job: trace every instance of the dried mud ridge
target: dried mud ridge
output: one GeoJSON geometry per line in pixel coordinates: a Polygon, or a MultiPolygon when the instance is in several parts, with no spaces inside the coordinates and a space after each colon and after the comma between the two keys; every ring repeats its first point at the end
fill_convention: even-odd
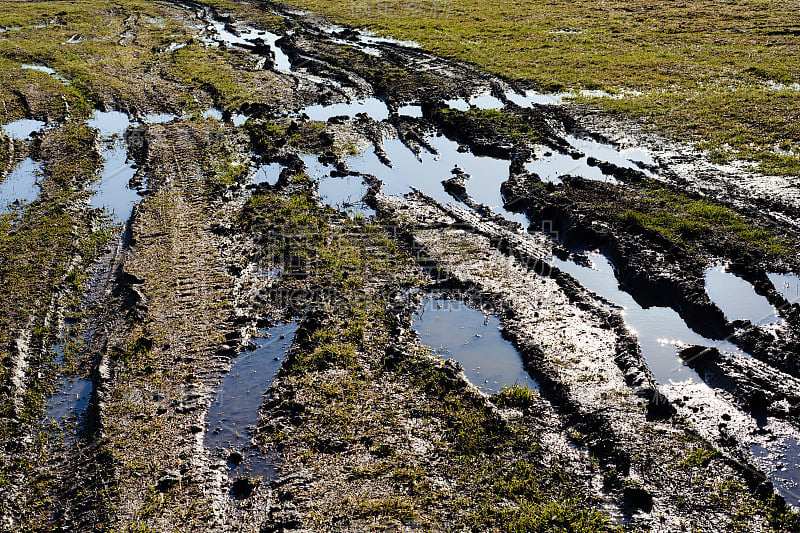
{"type": "MultiPolygon", "coordinates": [[[[798,272],[800,197],[791,182],[754,176],[745,169],[715,166],[687,147],[642,130],[641,126],[568,104],[519,107],[507,95],[526,88],[398,43],[378,40],[269,3],[258,7],[274,14],[273,26],[191,2],[161,8],[178,24],[194,28],[198,42],[222,28],[234,37],[281,28],[273,45],[268,34],[219,45],[219,54],[240,77],[225,81],[187,80],[135,70],[123,74],[151,86],[125,94],[97,91],[103,107],[141,118],[150,113],[176,113],[168,122],[131,125],[124,135],[141,199],[126,222],[110,228],[95,251],[56,255],[49,300],[8,322],[2,387],[3,453],[17,473],[1,485],[0,530],[58,530],[359,531],[367,529],[546,530],[577,525],[592,529],[792,531],[798,523],[783,499],[793,491],[773,486],[771,466],[752,450],[798,436],[800,309],[772,285],[768,272],[798,272]],[[431,290],[501,317],[503,335],[517,350],[539,389],[487,395],[468,381],[458,361],[443,361],[419,341],[411,323],[422,295],[431,290]],[[620,285],[644,307],[672,308],[695,333],[713,341],[725,340],[752,357],[733,357],[715,348],[682,346],[679,355],[700,377],[691,384],[658,381],[621,309],[556,266],[557,259],[587,265],[594,249],[612,261],[620,285]],[[206,447],[209,409],[238,356],[252,350],[262,328],[292,320],[299,324],[276,378],[264,386],[258,425],[235,429],[238,440],[223,450],[206,447]],[[390,184],[359,166],[351,152],[372,153],[389,166],[395,139],[425,160],[438,133],[459,145],[459,152],[509,161],[507,176],[471,176],[460,169],[438,177],[430,190],[386,195],[390,184]],[[577,161],[585,156],[569,137],[648,149],[653,161],[625,167],[589,156],[586,161],[616,184],[563,175],[557,185],[526,169],[528,163],[558,152],[577,161]],[[705,292],[705,269],[723,263],[777,309],[779,323],[767,327],[727,317],[705,292]],[[762,231],[757,240],[737,231],[689,227],[672,234],[647,221],[701,200],[762,231]],[[326,207],[318,179],[305,175],[318,160],[337,179],[364,179],[364,204],[376,214],[369,220],[326,207]],[[88,403],[75,419],[41,423],[41,414],[63,375],[91,381],[88,403]],[[311,122],[308,108],[372,98],[385,104],[385,121],[360,112],[311,122]],[[238,466],[244,449],[276,460],[277,476],[263,478],[238,466]],[[454,110],[445,102],[489,94],[505,105],[502,111],[454,110]],[[185,116],[178,93],[224,111],[222,121],[185,116]],[[486,206],[470,194],[482,178],[496,182],[504,205],[486,206]],[[275,182],[250,183],[256,166],[278,163],[281,170],[275,182]],[[55,364],[54,345],[65,336],[70,365],[55,364]],[[773,253],[764,247],[769,235],[779,236],[786,253],[773,253]],[[231,105],[229,85],[255,88],[231,105]],[[530,228],[504,217],[503,212],[526,215],[530,228]],[[398,113],[407,104],[420,106],[417,117],[398,113]],[[250,118],[242,128],[230,123],[238,112],[250,118]]],[[[103,226],[99,211],[88,206],[91,171],[72,176],[58,127],[11,145],[43,161],[44,180],[71,191],[66,202],[44,190],[24,217],[52,209],[75,217],[70,234],[77,244],[103,226]]],[[[69,117],[38,109],[33,95],[21,94],[31,117],[71,125],[69,117]]],[[[89,129],[79,148],[99,167],[99,135],[89,129]]],[[[136,46],[138,17],[126,18],[125,46],[136,46]]]]}

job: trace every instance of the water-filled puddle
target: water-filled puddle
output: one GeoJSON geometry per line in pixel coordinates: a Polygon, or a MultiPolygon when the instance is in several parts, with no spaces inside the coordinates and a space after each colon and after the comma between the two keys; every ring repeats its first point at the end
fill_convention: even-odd
{"type": "Polygon", "coordinates": [[[535,105],[559,105],[564,103],[566,99],[579,97],[600,98],[618,99],[628,95],[636,95],[642,93],[637,91],[628,91],[616,93],[611,93],[601,90],[576,90],[568,92],[552,93],[549,94],[541,93],[531,90],[521,94],[513,91],[506,92],[506,98],[521,107],[529,108],[535,105]]]}
{"type": "Polygon", "coordinates": [[[790,303],[800,303],[800,276],[793,274],[768,273],[768,276],[777,291],[790,303]]]}
{"type": "Polygon", "coordinates": [[[389,111],[384,101],[377,98],[368,98],[348,103],[338,103],[327,105],[312,105],[302,110],[311,120],[324,122],[333,117],[344,116],[351,118],[360,113],[366,113],[373,121],[380,121],[388,119],[389,115],[389,111]]]}
{"type": "Polygon", "coordinates": [[[418,334],[421,342],[433,348],[438,355],[445,359],[454,359],[460,363],[468,380],[484,392],[491,394],[501,391],[506,386],[525,385],[538,390],[538,386],[525,370],[520,355],[510,342],[502,337],[499,318],[467,306],[462,300],[440,299],[430,295],[425,295],[422,307],[417,312],[413,321],[413,328],[418,334]]]}
{"type": "Polygon", "coordinates": [[[587,254],[592,266],[583,266],[569,260],[563,260],[553,257],[552,265],[573,276],[586,288],[605,298],[621,308],[624,319],[629,328],[636,333],[641,351],[654,376],[660,383],[677,382],[691,380],[700,383],[702,381],[693,370],[684,365],[678,354],[680,347],[690,345],[716,347],[721,353],[739,357],[746,356],[739,348],[727,341],[716,341],[704,337],[691,330],[677,313],[670,308],[656,307],[642,308],[631,295],[621,289],[615,275],[613,267],[606,257],[599,253],[587,254]]]}
{"type": "MultiPolygon", "coordinates": [[[[64,431],[65,442],[69,442],[76,433],[71,429],[80,423],[89,403],[92,391],[92,380],[77,376],[61,376],[55,386],[55,393],[48,398],[45,403],[45,421],[56,423],[64,431]]],[[[55,363],[59,366],[63,365],[64,351],[64,343],[60,342],[51,348],[55,356],[55,363]]]]}
{"type": "Polygon", "coordinates": [[[144,120],[145,124],[162,124],[170,122],[178,118],[178,115],[166,113],[154,113],[145,115],[144,120]]]}
{"type": "Polygon", "coordinates": [[[26,158],[12,169],[12,170],[0,184],[0,209],[4,209],[9,204],[16,202],[30,203],[37,198],[39,192],[38,179],[41,175],[41,165],[29,158],[26,158]]]}
{"type": "Polygon", "coordinates": [[[374,210],[365,205],[362,199],[367,192],[368,188],[360,176],[348,176],[343,178],[339,177],[329,177],[320,181],[319,188],[319,193],[325,204],[333,208],[347,213],[352,217],[357,215],[368,217],[375,214],[374,210]]]}
{"type": "Polygon", "coordinates": [[[210,108],[202,113],[202,118],[212,119],[222,121],[223,117],[223,112],[218,109],[214,108],[210,108]]]}
{"type": "Polygon", "coordinates": [[[103,168],[100,181],[97,185],[99,191],[90,199],[90,205],[95,208],[103,208],[112,215],[114,222],[124,222],[130,215],[133,207],[141,198],[137,191],[130,188],[129,184],[136,172],[128,162],[126,142],[119,138],[115,138],[106,144],[103,151],[103,168]]]}
{"type": "Polygon", "coordinates": [[[387,44],[412,48],[420,48],[419,43],[412,41],[407,41],[399,40],[389,37],[380,37],[368,31],[362,30],[354,30],[338,26],[328,26],[322,30],[332,42],[354,47],[359,49],[370,55],[381,56],[381,51],[373,47],[377,45],[387,44]],[[339,38],[334,35],[347,32],[348,39],[339,38]]]}
{"type": "Polygon", "coordinates": [[[389,44],[398,46],[402,46],[410,48],[418,48],[422,45],[414,41],[406,40],[400,40],[389,37],[383,37],[377,36],[370,32],[362,30],[358,32],[358,39],[362,42],[375,45],[376,44],[389,44]]]}
{"type": "Polygon", "coordinates": [[[421,105],[409,104],[408,105],[404,105],[398,108],[398,115],[413,118],[423,118],[423,113],[421,105]]]}
{"type": "Polygon", "coordinates": [[[346,213],[352,217],[358,215],[368,217],[375,214],[374,210],[367,206],[363,200],[363,196],[367,193],[368,187],[361,176],[331,177],[333,167],[323,164],[313,155],[306,155],[302,157],[307,169],[306,173],[312,178],[319,182],[319,195],[325,205],[346,213]]]}
{"type": "Polygon", "coordinates": [[[457,110],[466,111],[472,108],[476,108],[482,110],[497,110],[502,109],[505,105],[501,100],[489,94],[476,94],[467,99],[459,98],[448,100],[444,103],[449,107],[457,110]]]}
{"type": "Polygon", "coordinates": [[[33,133],[41,130],[45,126],[45,122],[31,119],[23,119],[11,122],[2,126],[3,131],[14,140],[24,140],[30,137],[33,133]]]}
{"type": "Polygon", "coordinates": [[[55,70],[51,68],[42,65],[28,64],[22,64],[20,68],[27,70],[33,70],[45,73],[51,75],[55,75],[55,70]]]}
{"type": "Polygon", "coordinates": [[[58,74],[57,74],[55,70],[49,67],[43,65],[29,64],[22,64],[21,68],[25,70],[32,70],[42,72],[51,76],[55,79],[63,83],[68,84],[69,80],[58,74]]]}
{"type": "Polygon", "coordinates": [[[270,163],[258,166],[253,174],[252,183],[257,184],[266,183],[274,186],[278,180],[283,167],[280,163],[270,163]]]}
{"type": "Polygon", "coordinates": [[[542,181],[557,184],[562,183],[561,177],[566,175],[573,176],[578,176],[588,180],[612,183],[617,183],[613,177],[605,175],[599,167],[589,165],[587,156],[581,157],[577,159],[565,154],[554,152],[545,152],[541,157],[527,163],[525,167],[527,171],[538,175],[542,181]]]}
{"type": "Polygon", "coordinates": [[[500,186],[509,176],[509,161],[487,157],[478,157],[467,151],[459,151],[459,144],[442,136],[425,138],[426,140],[439,154],[424,152],[418,157],[398,139],[385,139],[384,149],[393,166],[385,166],[372,151],[349,159],[348,164],[352,170],[373,175],[383,181],[382,193],[389,195],[401,195],[410,192],[410,187],[415,187],[444,205],[450,204],[453,199],[444,189],[442,182],[453,177],[452,170],[456,166],[472,177],[466,183],[467,192],[476,201],[490,208],[507,219],[528,226],[528,219],[522,214],[512,212],[504,209],[500,186]]]}
{"type": "Polygon", "coordinates": [[[468,111],[470,108],[469,104],[466,100],[462,98],[454,99],[445,101],[445,104],[450,108],[455,110],[464,111],[468,111]]]}
{"type": "Polygon", "coordinates": [[[114,221],[118,223],[128,219],[134,206],[141,198],[137,192],[130,188],[129,184],[136,171],[128,161],[127,144],[122,136],[131,123],[129,118],[126,114],[118,112],[102,112],[96,111],[88,122],[90,126],[99,130],[104,144],[102,155],[103,159],[103,168],[100,179],[96,185],[98,189],[89,202],[93,208],[103,208],[112,215],[114,221]]]}
{"type": "Polygon", "coordinates": [[[768,474],[776,491],[792,506],[796,509],[800,506],[800,442],[796,437],[788,436],[782,436],[775,441],[769,443],[768,448],[758,444],[754,444],[751,449],[759,468],[768,474]]]}
{"type": "Polygon", "coordinates": [[[706,290],[710,298],[723,312],[728,320],[745,319],[756,325],[774,324],[779,321],[775,309],[766,298],[756,293],[752,285],[738,276],[726,271],[724,267],[718,266],[707,269],[705,273],[706,290]]]}
{"type": "Polygon", "coordinates": [[[234,114],[231,118],[231,122],[234,126],[239,127],[245,124],[249,118],[249,116],[242,114],[234,114]]]}
{"type": "Polygon", "coordinates": [[[212,21],[207,28],[210,34],[209,37],[202,39],[206,45],[217,46],[223,44],[237,46],[251,47],[257,44],[261,44],[269,47],[274,56],[275,64],[275,70],[281,72],[289,72],[291,69],[291,60],[276,43],[280,36],[269,32],[248,27],[242,28],[237,28],[238,35],[228,30],[227,25],[224,21],[212,21]]]}
{"type": "Polygon", "coordinates": [[[298,323],[292,322],[263,330],[260,336],[254,339],[258,348],[241,354],[234,359],[232,369],[223,380],[208,413],[208,429],[205,435],[205,445],[212,450],[226,450],[230,477],[246,472],[250,477],[274,478],[278,470],[274,458],[267,457],[252,445],[250,429],[259,423],[259,409],[263,401],[263,395],[273,381],[293,340],[298,323]]]}
{"type": "Polygon", "coordinates": [[[78,421],[88,406],[92,390],[92,382],[86,379],[72,376],[70,377],[60,377],[56,386],[58,392],[49,398],[46,404],[46,414],[48,418],[57,421],[78,421]]]}
{"type": "Polygon", "coordinates": [[[488,94],[474,95],[470,99],[470,104],[475,107],[482,110],[498,110],[503,108],[505,104],[499,99],[494,96],[488,94]]]}
{"type": "Polygon", "coordinates": [[[523,108],[529,108],[535,105],[557,105],[563,103],[563,94],[545,94],[534,91],[528,91],[523,94],[520,94],[509,90],[505,95],[508,100],[523,108]]]}
{"type": "Polygon", "coordinates": [[[122,135],[131,124],[130,118],[127,114],[117,111],[103,112],[99,111],[95,111],[92,116],[88,121],[88,126],[99,130],[101,137],[110,137],[114,135],[122,135]]]}
{"type": "Polygon", "coordinates": [[[652,177],[652,173],[641,168],[636,162],[638,162],[650,165],[654,164],[652,157],[643,150],[631,149],[623,150],[619,150],[611,145],[600,143],[587,139],[581,139],[567,135],[565,139],[571,146],[583,152],[586,156],[593,157],[601,161],[607,162],[623,168],[629,168],[642,171],[647,175],[652,177]]]}

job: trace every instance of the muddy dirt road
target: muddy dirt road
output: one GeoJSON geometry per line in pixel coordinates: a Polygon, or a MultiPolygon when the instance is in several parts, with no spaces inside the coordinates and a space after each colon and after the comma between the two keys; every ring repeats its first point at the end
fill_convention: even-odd
{"type": "Polygon", "coordinates": [[[16,63],[0,143],[2,324],[0,530],[262,531],[463,530],[488,531],[595,531],[611,529],[669,531],[797,531],[800,500],[800,292],[800,189],[794,179],[759,175],[744,165],[716,166],[699,151],[627,121],[533,92],[524,86],[430,55],[413,44],[370,35],[276,4],[123,3],[90,10],[112,22],[103,29],[91,26],[89,11],[63,12],[43,25],[4,29],[4,59],[16,63]],[[120,53],[137,61],[102,62],[120,53]],[[26,53],[34,37],[48,44],[26,53]]]}

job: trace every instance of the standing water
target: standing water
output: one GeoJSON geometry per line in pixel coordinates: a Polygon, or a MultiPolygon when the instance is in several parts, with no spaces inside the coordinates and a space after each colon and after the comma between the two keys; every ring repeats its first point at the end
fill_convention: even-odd
{"type": "Polygon", "coordinates": [[[99,130],[104,143],[103,156],[103,169],[98,186],[98,191],[91,197],[90,206],[97,208],[103,208],[111,213],[115,222],[123,222],[129,218],[133,207],[140,199],[139,194],[129,186],[130,180],[137,173],[128,161],[127,144],[123,137],[124,132],[131,124],[129,117],[123,113],[117,112],[102,112],[96,111],[89,121],[89,126],[99,130]]]}
{"type": "Polygon", "coordinates": [[[13,169],[0,184],[0,209],[4,209],[7,205],[16,201],[21,202],[28,203],[36,199],[39,191],[38,182],[38,178],[41,174],[41,167],[39,163],[35,162],[31,158],[26,158],[13,169]]]}
{"type": "Polygon", "coordinates": [[[459,144],[443,136],[435,137],[431,136],[425,140],[439,153],[435,154],[424,152],[418,157],[399,139],[385,139],[384,148],[392,166],[384,165],[374,153],[370,152],[351,158],[347,163],[353,171],[374,175],[383,182],[382,193],[389,195],[399,195],[411,192],[411,187],[415,187],[444,205],[450,204],[453,200],[443,187],[442,182],[453,177],[452,170],[457,167],[471,177],[466,183],[467,193],[476,201],[488,207],[508,220],[518,222],[524,226],[528,225],[527,219],[524,215],[506,210],[503,206],[503,201],[499,186],[509,177],[509,161],[476,155],[468,151],[459,151],[459,144]]]}
{"type": "Polygon", "coordinates": [[[440,357],[456,359],[462,366],[467,379],[481,390],[489,394],[500,392],[506,386],[525,385],[538,390],[538,386],[525,370],[520,355],[510,342],[502,337],[499,318],[469,307],[461,300],[441,299],[428,295],[415,317],[413,327],[418,334],[421,342],[432,347],[440,357]]]}
{"type": "Polygon", "coordinates": [[[800,303],[800,277],[795,274],[790,274],[768,273],[768,276],[776,290],[790,303],[800,303]]]}
{"type": "Polygon", "coordinates": [[[570,260],[566,261],[553,257],[553,266],[573,276],[586,288],[607,299],[622,308],[622,315],[627,325],[637,336],[640,348],[649,368],[660,383],[678,382],[687,380],[703,382],[692,369],[684,365],[678,354],[680,347],[692,345],[715,347],[722,353],[738,356],[745,355],[739,348],[727,341],[716,341],[704,337],[691,330],[679,315],[672,308],[658,307],[644,308],[628,293],[620,289],[613,267],[606,257],[599,253],[589,253],[591,266],[580,265],[570,260]]]}
{"type": "Polygon", "coordinates": [[[2,130],[14,140],[23,140],[28,138],[35,132],[41,130],[45,125],[45,123],[41,121],[28,119],[22,119],[3,125],[2,130]]]}
{"type": "Polygon", "coordinates": [[[745,319],[756,325],[774,324],[779,321],[775,309],[766,298],[756,293],[752,285],[743,279],[731,273],[726,271],[724,267],[718,266],[707,269],[705,273],[706,290],[710,298],[724,313],[728,320],[745,319]]]}
{"type": "Polygon", "coordinates": [[[205,436],[205,445],[212,450],[226,450],[230,477],[245,471],[252,477],[273,478],[277,472],[275,457],[266,457],[252,445],[250,429],[259,423],[259,409],[263,400],[263,395],[273,381],[293,340],[298,324],[291,322],[262,331],[262,335],[254,339],[258,348],[235,357],[232,368],[223,380],[208,413],[208,430],[205,436]]]}

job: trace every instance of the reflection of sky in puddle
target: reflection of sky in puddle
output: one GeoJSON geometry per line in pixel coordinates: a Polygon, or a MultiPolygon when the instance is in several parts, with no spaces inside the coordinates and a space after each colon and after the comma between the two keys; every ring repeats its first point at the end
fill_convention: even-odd
{"type": "Polygon", "coordinates": [[[270,185],[276,185],[283,167],[280,163],[271,163],[258,166],[255,171],[253,176],[252,183],[255,184],[266,183],[270,185]]]}
{"type": "Polygon", "coordinates": [[[29,203],[36,199],[39,193],[38,178],[41,174],[41,165],[30,158],[27,158],[15,166],[12,170],[0,184],[0,209],[4,209],[7,205],[17,201],[29,203]]]}
{"type": "Polygon", "coordinates": [[[148,124],[161,124],[169,122],[178,118],[178,116],[174,114],[164,113],[154,113],[145,115],[144,122],[148,124]]]}
{"type": "Polygon", "coordinates": [[[130,119],[127,114],[117,111],[104,112],[100,111],[95,111],[92,116],[88,121],[88,125],[93,128],[98,129],[102,137],[110,137],[114,135],[122,135],[131,124],[130,119]]]}
{"type": "Polygon", "coordinates": [[[453,178],[452,169],[457,166],[472,177],[466,182],[467,193],[477,202],[489,207],[509,220],[516,221],[527,227],[528,221],[524,215],[508,211],[503,208],[500,186],[509,176],[509,161],[487,157],[478,157],[468,151],[462,152],[458,151],[459,144],[442,136],[425,138],[439,154],[433,154],[423,151],[419,158],[398,139],[385,139],[384,144],[385,151],[392,164],[392,168],[384,165],[373,152],[368,152],[348,160],[348,164],[352,170],[376,176],[383,181],[382,193],[389,195],[400,195],[410,192],[410,187],[415,187],[444,205],[452,203],[452,197],[446,193],[441,182],[453,178]]]}
{"type": "Polygon", "coordinates": [[[124,222],[130,215],[133,207],[140,199],[139,193],[129,187],[129,182],[136,172],[127,161],[127,145],[121,138],[117,137],[105,145],[103,152],[103,168],[100,181],[96,186],[99,190],[91,198],[90,205],[95,208],[103,208],[112,214],[114,222],[124,222]]]}
{"type": "Polygon", "coordinates": [[[788,503],[796,509],[800,506],[800,443],[796,436],[787,435],[778,437],[775,441],[768,443],[767,447],[760,444],[751,445],[751,451],[755,458],[757,467],[768,474],[776,490],[788,503]]]}
{"type": "Polygon", "coordinates": [[[526,170],[539,176],[542,181],[557,184],[563,183],[560,178],[565,175],[578,176],[589,180],[613,183],[617,181],[612,177],[604,175],[598,167],[588,165],[586,157],[577,159],[565,154],[549,152],[540,158],[529,162],[525,165],[526,170]]]}
{"type": "Polygon", "coordinates": [[[670,308],[658,307],[642,308],[632,296],[620,288],[612,266],[606,257],[598,253],[590,253],[589,257],[592,264],[590,267],[580,265],[570,260],[566,261],[553,257],[553,266],[573,276],[586,288],[609,300],[623,309],[622,313],[625,321],[629,328],[636,333],[641,350],[649,367],[658,381],[662,383],[683,381],[689,379],[698,382],[702,382],[695,372],[683,364],[678,354],[680,346],[693,345],[716,347],[720,352],[738,356],[746,356],[738,347],[727,341],[715,341],[704,337],[691,330],[677,313],[670,308]]]}
{"type": "Polygon", "coordinates": [[[489,94],[477,94],[470,97],[469,99],[459,98],[448,100],[444,103],[449,107],[457,110],[466,111],[474,107],[481,110],[498,110],[504,108],[504,103],[499,99],[489,94]]]}
{"type": "MultiPolygon", "coordinates": [[[[88,406],[91,397],[92,387],[92,381],[83,377],[73,376],[61,376],[55,386],[56,392],[45,401],[45,410],[46,420],[60,424],[65,433],[67,442],[71,440],[75,434],[69,427],[65,427],[65,423],[79,423],[88,406]]],[[[50,349],[54,356],[54,362],[59,366],[63,365],[64,357],[64,342],[59,342],[50,349]]]]}
{"type": "Polygon", "coordinates": [[[520,94],[512,91],[506,92],[506,98],[512,102],[522,107],[528,108],[533,106],[534,104],[538,105],[559,104],[563,103],[563,96],[559,94],[545,94],[532,91],[528,91],[524,94],[520,94]]]}
{"type": "Polygon", "coordinates": [[[23,140],[28,138],[35,132],[40,130],[45,126],[45,122],[29,119],[23,119],[8,123],[2,126],[3,131],[10,137],[15,140],[23,140]]]}
{"type": "Polygon", "coordinates": [[[71,420],[77,420],[85,411],[88,405],[90,399],[92,388],[92,382],[86,379],[77,377],[61,377],[56,385],[58,392],[49,398],[46,404],[46,416],[54,421],[71,420]]]}
{"type": "Polygon", "coordinates": [[[349,176],[345,177],[329,177],[320,181],[319,188],[319,193],[325,204],[333,208],[347,213],[351,216],[360,215],[367,217],[375,214],[374,210],[365,205],[362,199],[367,192],[368,188],[360,176],[349,176]]]}
{"type": "Polygon", "coordinates": [[[768,276],[777,291],[790,303],[800,303],[800,277],[794,274],[790,274],[768,273],[768,276]]]}
{"type": "Polygon", "coordinates": [[[55,70],[49,67],[43,65],[29,64],[22,64],[20,68],[27,70],[32,70],[42,72],[51,76],[55,79],[63,83],[69,84],[69,81],[61,75],[57,74],[55,70]]]}
{"type": "Polygon", "coordinates": [[[220,121],[223,119],[223,112],[218,109],[214,108],[210,108],[202,113],[202,117],[205,118],[212,119],[220,121]]]}
{"type": "Polygon", "coordinates": [[[373,120],[378,121],[386,120],[389,116],[389,112],[385,102],[377,98],[369,98],[348,103],[336,103],[328,105],[312,105],[302,110],[311,120],[324,122],[335,116],[346,116],[352,119],[356,114],[365,113],[373,120]]]}
{"type": "Polygon", "coordinates": [[[454,359],[461,363],[468,380],[489,394],[499,392],[506,385],[511,386],[515,384],[526,385],[538,391],[538,385],[524,369],[521,356],[511,343],[502,337],[499,318],[472,308],[458,300],[437,299],[427,295],[423,301],[423,305],[414,317],[412,328],[417,331],[421,342],[433,348],[438,355],[445,359],[454,359]]]}
{"type": "Polygon", "coordinates": [[[410,117],[415,118],[423,118],[422,106],[410,104],[399,107],[398,111],[398,115],[410,117]]]}
{"type": "Polygon", "coordinates": [[[333,169],[331,166],[322,164],[314,155],[304,155],[302,158],[307,168],[307,174],[319,182],[319,194],[324,204],[353,216],[360,215],[367,217],[374,215],[374,211],[363,202],[363,197],[367,193],[368,187],[360,176],[332,177],[330,175],[333,169]]]}
{"type": "Polygon", "coordinates": [[[51,75],[55,74],[55,70],[51,68],[42,65],[28,64],[22,64],[20,68],[28,70],[33,70],[45,73],[51,75]]]}
{"type": "Polygon", "coordinates": [[[207,28],[212,35],[203,40],[206,44],[216,46],[221,42],[229,45],[252,46],[260,40],[270,48],[274,55],[275,63],[275,70],[282,72],[287,72],[291,70],[291,62],[289,58],[276,43],[280,36],[269,32],[252,28],[237,28],[238,36],[226,28],[226,23],[222,21],[214,21],[207,28]]]}
{"type": "Polygon", "coordinates": [[[205,445],[212,450],[221,449],[240,452],[244,457],[243,463],[237,466],[229,463],[230,475],[234,475],[246,469],[252,477],[262,476],[266,479],[273,479],[277,471],[274,459],[265,457],[262,452],[252,447],[248,428],[259,423],[259,409],[263,401],[263,395],[272,383],[279,370],[296,332],[297,322],[291,322],[262,331],[259,337],[253,339],[258,348],[238,355],[233,361],[233,366],[220,385],[214,401],[210,407],[207,417],[208,427],[205,437],[205,445]]]}
{"type": "Polygon", "coordinates": [[[718,266],[707,269],[705,273],[706,289],[711,301],[722,310],[728,320],[734,320],[745,319],[757,325],[762,324],[774,324],[780,320],[776,315],[776,311],[766,298],[756,293],[752,285],[738,276],[726,271],[724,267],[718,266]]]}
{"type": "Polygon", "coordinates": [[[595,141],[587,139],[580,139],[570,136],[566,136],[565,139],[571,146],[579,150],[589,157],[593,157],[599,160],[611,163],[622,168],[628,168],[639,170],[652,177],[652,173],[646,170],[642,170],[634,161],[639,161],[643,163],[652,165],[654,161],[645,151],[641,150],[630,149],[621,151],[609,144],[599,143],[595,141]]]}
{"type": "Polygon", "coordinates": [[[100,179],[96,186],[98,190],[91,198],[90,205],[95,208],[102,208],[111,213],[115,222],[123,222],[130,216],[132,208],[140,199],[139,193],[129,188],[129,182],[136,172],[128,162],[127,151],[127,145],[122,136],[131,123],[127,114],[115,111],[109,112],[95,111],[89,122],[89,126],[98,129],[104,139],[103,160],[103,168],[100,179]]]}

